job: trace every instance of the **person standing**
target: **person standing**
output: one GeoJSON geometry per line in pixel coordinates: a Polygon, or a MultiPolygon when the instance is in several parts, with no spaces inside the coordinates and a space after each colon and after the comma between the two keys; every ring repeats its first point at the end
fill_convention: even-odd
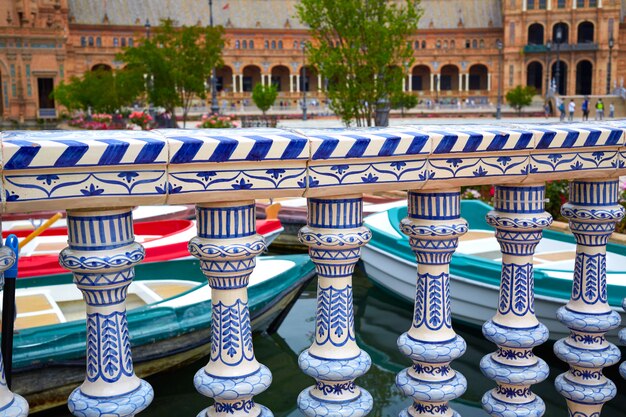
{"type": "Polygon", "coordinates": [[[603,104],[601,97],[597,102],[595,108],[596,106],[596,115],[595,120],[603,120],[604,112],[604,102],[603,104]]]}
{"type": "Polygon", "coordinates": [[[584,121],[588,121],[589,111],[589,101],[587,97],[586,96],[582,103],[581,108],[583,115],[582,120],[584,121]]]}
{"type": "Polygon", "coordinates": [[[573,99],[570,99],[570,101],[568,107],[569,114],[568,121],[573,121],[575,109],[576,107],[575,103],[573,99]]]}
{"type": "Polygon", "coordinates": [[[609,108],[609,116],[610,118],[614,118],[615,107],[613,103],[610,103],[609,108]]]}
{"type": "Polygon", "coordinates": [[[560,113],[560,121],[564,121],[566,112],[565,111],[565,106],[563,101],[561,99],[560,102],[558,105],[558,109],[560,113]]]}

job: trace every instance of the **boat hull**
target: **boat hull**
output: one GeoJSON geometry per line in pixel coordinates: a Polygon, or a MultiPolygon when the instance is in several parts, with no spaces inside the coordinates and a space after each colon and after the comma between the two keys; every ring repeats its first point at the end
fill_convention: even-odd
{"type": "MultiPolygon", "coordinates": [[[[410,303],[414,303],[414,296],[416,289],[417,264],[406,261],[370,244],[362,248],[362,259],[368,277],[377,285],[410,303]]],[[[452,274],[451,281],[452,315],[454,319],[479,328],[485,322],[493,317],[496,311],[499,292],[500,287],[478,282],[452,274]]],[[[556,319],[556,311],[568,301],[563,299],[537,295],[535,299],[535,310],[538,320],[546,325],[550,332],[550,340],[556,340],[565,337],[569,334],[568,329],[556,319]]],[[[607,333],[612,342],[617,343],[617,330],[607,333]]],[[[626,322],[626,314],[622,311],[614,309],[621,314],[622,322],[626,322]]]]}

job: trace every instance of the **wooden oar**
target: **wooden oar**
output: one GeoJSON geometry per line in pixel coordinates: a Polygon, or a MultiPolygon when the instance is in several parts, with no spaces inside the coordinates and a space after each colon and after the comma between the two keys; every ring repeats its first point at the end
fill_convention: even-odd
{"type": "Polygon", "coordinates": [[[19,249],[21,249],[27,244],[42,233],[58,220],[62,217],[62,213],[58,212],[32,232],[25,238],[19,243],[19,249]]]}
{"type": "Polygon", "coordinates": [[[2,334],[1,348],[5,371],[5,376],[8,387],[11,388],[12,359],[13,347],[13,338],[15,314],[15,291],[18,266],[18,258],[19,254],[18,243],[18,238],[14,235],[9,235],[6,240],[5,245],[11,249],[15,255],[15,263],[8,269],[4,273],[3,303],[2,318],[2,327],[1,336],[2,334]]]}

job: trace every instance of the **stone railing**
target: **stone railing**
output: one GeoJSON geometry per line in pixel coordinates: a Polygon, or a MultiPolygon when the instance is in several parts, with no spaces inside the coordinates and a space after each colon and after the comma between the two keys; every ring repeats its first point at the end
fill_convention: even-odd
{"type": "MultiPolygon", "coordinates": [[[[400,349],[414,364],[397,375],[397,386],[415,402],[402,416],[457,416],[447,402],[464,394],[467,380],[449,366],[465,352],[465,341],[453,331],[450,319],[449,262],[468,224],[460,217],[460,186],[496,183],[495,206],[486,219],[495,229],[502,253],[501,299],[482,331],[498,348],[480,362],[482,371],[497,385],[483,397],[483,407],[492,416],[543,416],[544,403],[530,388],[547,377],[548,365],[531,351],[548,339],[547,328],[537,320],[534,310],[533,253],[552,217],[544,211],[544,182],[555,179],[572,179],[569,203],[562,207],[578,244],[572,299],[557,315],[572,333],[555,345],[555,352],[571,369],[557,379],[556,386],[567,401],[571,417],[598,417],[603,404],[615,395],[615,385],[602,375],[602,368],[619,362],[619,350],[602,336],[619,325],[619,315],[607,305],[605,268],[599,266],[597,275],[586,274],[591,258],[603,265],[607,240],[624,211],[618,203],[618,176],[626,174],[625,124],[615,124],[422,126],[361,130],[169,130],[146,132],[6,132],[2,134],[2,213],[67,209],[70,245],[60,253],[60,263],[74,273],[74,280],[86,299],[90,330],[97,333],[100,320],[114,320],[126,335],[125,291],[133,278],[133,266],[143,259],[144,249],[133,240],[131,206],[197,203],[198,235],[188,244],[214,291],[212,303],[236,301],[247,310],[246,281],[265,245],[252,223],[255,198],[298,196],[308,197],[308,222],[299,234],[319,272],[316,339],[298,360],[303,371],[317,382],[299,395],[298,406],[307,416],[365,416],[372,408],[372,396],[353,382],[370,368],[370,358],[356,343],[352,303],[352,271],[371,235],[362,222],[362,193],[393,189],[408,189],[408,217],[401,222],[418,262],[417,304],[412,327],[398,339],[400,349]],[[588,298],[575,289],[597,284],[597,297],[588,298]],[[515,306],[506,294],[511,286],[517,287],[515,306]],[[429,315],[447,318],[433,325],[429,315]]],[[[255,359],[251,343],[225,354],[213,348],[208,365],[195,376],[196,389],[216,402],[206,410],[207,416],[271,416],[271,411],[253,402],[253,396],[270,387],[271,373],[255,359]]],[[[101,370],[99,355],[88,352],[90,363],[85,382],[70,395],[69,406],[75,416],[134,415],[151,403],[152,387],[134,375],[129,344],[122,343],[117,354],[122,365],[113,375],[101,370]]],[[[0,410],[9,410],[9,415],[25,415],[24,402],[9,392],[2,378],[0,382],[0,410]]],[[[243,312],[237,316],[243,334],[251,330],[243,312]]],[[[1,252],[2,271],[12,263],[10,253],[1,252]]],[[[212,339],[219,342],[223,329],[214,325],[212,339]]]]}

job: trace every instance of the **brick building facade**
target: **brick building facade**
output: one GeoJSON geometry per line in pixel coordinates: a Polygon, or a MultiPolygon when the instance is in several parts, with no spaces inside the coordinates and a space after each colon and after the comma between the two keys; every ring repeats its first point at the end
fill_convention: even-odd
{"type": "MultiPolygon", "coordinates": [[[[616,0],[422,0],[423,15],[417,33],[410,40],[416,60],[406,70],[404,89],[428,100],[450,103],[467,99],[477,103],[495,103],[500,80],[503,93],[518,84],[535,86],[542,94],[546,94],[546,86],[556,82],[556,61],[560,60],[558,83],[561,94],[603,94],[607,92],[609,56],[612,52],[611,90],[622,83],[626,70],[620,45],[626,43],[625,5],[616,0]],[[546,71],[547,67],[553,69],[549,77],[546,71]]],[[[134,1],[112,0],[5,0],[0,3],[0,116],[6,120],[23,120],[55,116],[55,104],[48,94],[60,81],[98,67],[115,68],[123,64],[115,60],[116,53],[125,47],[131,47],[146,35],[146,21],[155,26],[160,19],[168,17],[182,25],[209,24],[209,8],[207,0],[150,0],[134,1]]],[[[324,81],[313,67],[306,67],[306,81],[302,74],[305,59],[300,44],[307,39],[307,30],[295,17],[296,0],[214,0],[213,5],[214,21],[226,28],[227,47],[224,51],[224,66],[217,70],[220,103],[239,103],[249,99],[254,84],[273,82],[279,87],[279,102],[291,105],[297,103],[306,88],[310,97],[323,98],[324,81]]]]}

